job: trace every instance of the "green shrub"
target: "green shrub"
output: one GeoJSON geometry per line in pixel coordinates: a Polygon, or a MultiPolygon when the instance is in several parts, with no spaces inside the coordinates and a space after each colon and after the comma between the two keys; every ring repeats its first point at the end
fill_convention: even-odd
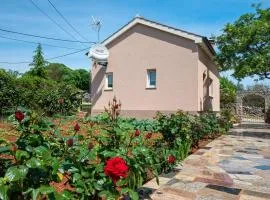
{"type": "Polygon", "coordinates": [[[0,69],[0,117],[11,109],[16,107],[20,98],[18,89],[16,86],[16,78],[13,76],[12,76],[4,70],[0,69]]]}
{"type": "Polygon", "coordinates": [[[11,75],[3,70],[0,70],[0,112],[8,112],[10,109],[13,113],[19,105],[36,111],[43,114],[44,113],[47,115],[51,115],[59,113],[63,114],[68,115],[72,114],[76,112],[81,102],[81,91],[76,88],[75,86],[62,83],[58,83],[52,80],[46,79],[36,76],[25,75],[21,77],[17,78],[11,75]]]}
{"type": "Polygon", "coordinates": [[[210,138],[216,134],[219,133],[220,128],[219,125],[218,118],[217,118],[215,113],[207,112],[209,113],[204,113],[199,116],[199,121],[202,125],[203,126],[202,133],[204,137],[210,137],[210,138]]]}
{"type": "Polygon", "coordinates": [[[158,113],[156,119],[158,123],[158,129],[162,134],[165,141],[172,147],[177,144],[178,141],[185,141],[190,139],[191,125],[191,123],[190,116],[181,111],[178,111],[178,112],[169,116],[165,115],[161,113],[158,113]]]}

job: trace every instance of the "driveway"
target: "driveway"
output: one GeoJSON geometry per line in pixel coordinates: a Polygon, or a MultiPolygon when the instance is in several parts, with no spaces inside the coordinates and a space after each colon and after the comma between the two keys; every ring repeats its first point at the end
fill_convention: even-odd
{"type": "Polygon", "coordinates": [[[174,172],[160,176],[160,185],[158,186],[153,180],[144,185],[141,195],[145,195],[149,191],[148,199],[163,200],[179,200],[183,199],[187,200],[191,199],[202,200],[263,200],[270,199],[270,126],[265,124],[259,123],[254,124],[246,123],[232,129],[229,135],[224,135],[208,144],[208,145],[185,159],[182,165],[177,166],[174,172]]]}

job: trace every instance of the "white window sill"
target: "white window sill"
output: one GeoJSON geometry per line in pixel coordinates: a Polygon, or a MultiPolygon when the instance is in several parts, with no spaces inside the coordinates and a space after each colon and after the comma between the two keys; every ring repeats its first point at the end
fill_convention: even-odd
{"type": "Polygon", "coordinates": [[[113,91],[113,88],[105,88],[104,91],[113,91]]]}
{"type": "Polygon", "coordinates": [[[156,89],[156,86],[147,86],[146,89],[156,89]]]}

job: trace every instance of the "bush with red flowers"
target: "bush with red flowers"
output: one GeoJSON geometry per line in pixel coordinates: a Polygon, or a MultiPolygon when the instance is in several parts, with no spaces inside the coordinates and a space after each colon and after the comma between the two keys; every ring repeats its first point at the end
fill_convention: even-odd
{"type": "MultiPolygon", "coordinates": [[[[1,155],[0,178],[0,198],[7,199],[41,199],[45,198],[50,199],[120,199],[128,196],[132,199],[138,200],[137,190],[147,181],[153,178],[158,178],[158,174],[169,172],[178,162],[186,157],[195,138],[193,135],[195,130],[194,121],[201,123],[204,128],[201,132],[204,136],[216,134],[220,128],[214,116],[210,114],[196,117],[181,112],[170,116],[160,115],[155,120],[140,120],[123,118],[119,117],[121,105],[115,98],[107,111],[99,116],[79,121],[72,127],[68,136],[63,136],[59,127],[48,119],[30,111],[24,110],[19,113],[15,113],[16,120],[22,123],[17,123],[20,136],[16,142],[1,146],[1,154],[5,154],[4,158],[10,158],[2,161],[1,155]],[[80,133],[80,125],[89,123],[90,124],[87,134],[80,133]]],[[[196,139],[202,137],[198,134],[196,139]]]]}

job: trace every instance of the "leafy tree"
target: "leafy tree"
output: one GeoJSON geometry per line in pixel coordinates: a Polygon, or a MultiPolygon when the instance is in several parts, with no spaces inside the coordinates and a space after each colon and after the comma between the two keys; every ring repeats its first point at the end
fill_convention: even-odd
{"type": "Polygon", "coordinates": [[[22,75],[22,73],[18,72],[19,71],[9,69],[7,72],[9,75],[15,78],[16,78],[22,75]]]}
{"type": "Polygon", "coordinates": [[[237,91],[241,91],[245,90],[245,88],[243,84],[238,81],[237,86],[236,84],[237,91]]]}
{"type": "Polygon", "coordinates": [[[220,97],[221,107],[225,107],[227,105],[235,103],[236,97],[237,86],[231,81],[227,78],[225,77],[221,77],[220,80],[220,87],[221,95],[220,97]]]}
{"type": "Polygon", "coordinates": [[[59,63],[49,63],[46,69],[47,70],[48,78],[49,78],[57,82],[61,82],[64,81],[65,78],[71,76],[72,74],[72,69],[68,68],[66,65],[59,63]]]}
{"type": "Polygon", "coordinates": [[[5,112],[17,106],[18,105],[19,95],[18,89],[16,86],[16,77],[13,76],[4,70],[2,69],[0,69],[0,113],[1,115],[5,112]]]}
{"type": "Polygon", "coordinates": [[[227,24],[223,30],[223,34],[216,38],[216,43],[219,50],[220,50],[216,57],[216,59],[220,65],[222,70],[228,70],[232,69],[234,71],[233,76],[239,80],[240,80],[248,76],[252,76],[257,75],[261,79],[270,79],[270,8],[265,9],[261,9],[259,4],[258,6],[254,6],[257,12],[253,13],[248,13],[243,15],[237,20],[233,23],[227,24]]]}
{"type": "Polygon", "coordinates": [[[30,66],[33,66],[29,72],[29,74],[34,76],[38,76],[42,78],[46,78],[46,70],[45,70],[47,62],[44,58],[41,44],[38,44],[38,45],[35,51],[34,52],[33,60],[30,66]]]}
{"type": "Polygon", "coordinates": [[[73,70],[66,66],[66,65],[59,63],[50,63],[47,67],[47,73],[49,78],[60,83],[61,82],[65,82],[65,83],[73,85],[78,88],[85,91],[88,91],[90,86],[90,75],[88,71],[83,69],[81,69],[73,70]]]}
{"type": "Polygon", "coordinates": [[[84,69],[78,69],[73,71],[73,76],[74,84],[77,88],[87,91],[89,90],[90,79],[90,75],[88,71],[84,69]]]}

